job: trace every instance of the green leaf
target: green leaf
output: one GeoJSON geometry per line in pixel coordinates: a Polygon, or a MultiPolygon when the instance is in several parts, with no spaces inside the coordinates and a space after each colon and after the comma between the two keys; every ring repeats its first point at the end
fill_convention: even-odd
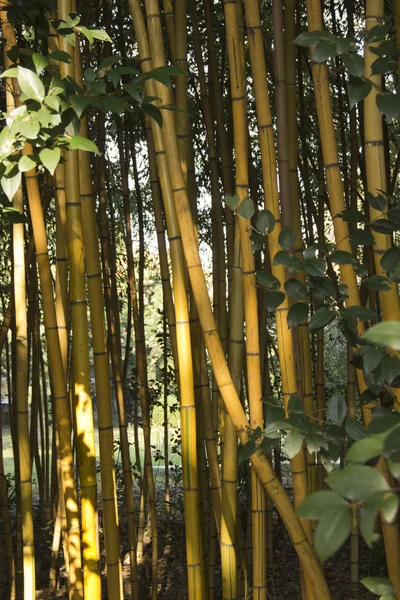
{"type": "Polygon", "coordinates": [[[336,298],[336,291],[335,287],[333,283],[329,277],[316,277],[311,277],[311,283],[314,289],[315,289],[324,296],[329,297],[336,298]]]}
{"type": "Polygon", "coordinates": [[[295,429],[291,429],[287,434],[285,440],[285,449],[289,459],[291,459],[295,457],[301,449],[304,437],[305,436],[295,429]]]}
{"type": "Polygon", "coordinates": [[[105,41],[111,43],[112,43],[112,41],[110,37],[107,33],[106,31],[99,29],[90,29],[90,33],[93,38],[101,41],[105,41]]]}
{"type": "Polygon", "coordinates": [[[389,386],[391,386],[400,373],[400,360],[396,355],[386,353],[384,356],[380,365],[380,370],[385,382],[389,386]]]}
{"type": "Polygon", "coordinates": [[[276,310],[276,309],[285,299],[285,295],[283,292],[279,291],[273,291],[269,293],[268,294],[266,298],[266,308],[268,312],[272,312],[276,310]]]}
{"type": "Polygon", "coordinates": [[[363,465],[352,465],[342,470],[336,471],[330,474],[327,478],[327,483],[333,490],[354,501],[365,501],[374,493],[378,491],[388,491],[389,487],[385,479],[381,473],[372,467],[363,465]]]}
{"type": "Polygon", "coordinates": [[[225,195],[224,199],[226,204],[234,211],[236,210],[240,200],[238,195],[234,194],[236,195],[225,195]]]}
{"type": "Polygon", "coordinates": [[[289,250],[294,246],[295,240],[295,236],[293,231],[291,227],[289,226],[284,226],[281,231],[278,238],[278,242],[283,249],[288,251],[289,250]]]}
{"type": "Polygon", "coordinates": [[[337,52],[337,44],[333,41],[324,41],[326,40],[320,42],[316,45],[312,54],[312,57],[315,62],[320,63],[326,62],[330,57],[336,56],[337,52]]]}
{"type": "Polygon", "coordinates": [[[275,226],[275,219],[271,211],[267,210],[260,210],[257,215],[256,220],[256,229],[263,234],[267,234],[272,232],[275,226]]]}
{"type": "Polygon", "coordinates": [[[59,97],[57,96],[49,96],[49,95],[44,98],[44,102],[48,107],[57,112],[60,110],[61,105],[61,101],[59,97]]]}
{"type": "Polygon", "coordinates": [[[396,462],[391,460],[388,460],[388,465],[390,472],[396,479],[400,480],[400,462],[396,462]]]}
{"type": "Polygon", "coordinates": [[[248,196],[244,198],[240,204],[237,209],[237,214],[247,220],[251,218],[254,215],[255,209],[253,200],[248,196]]]}
{"type": "Polygon", "coordinates": [[[32,58],[36,71],[37,75],[38,75],[47,67],[49,63],[49,59],[40,54],[36,53],[32,53],[32,58]]]}
{"type": "Polygon", "coordinates": [[[69,141],[70,144],[73,149],[77,149],[90,152],[93,152],[97,154],[100,154],[98,149],[95,143],[88,139],[84,137],[80,136],[72,136],[69,141]]]}
{"type": "Polygon", "coordinates": [[[365,221],[365,216],[361,211],[354,209],[348,209],[343,211],[337,215],[340,219],[341,217],[344,222],[356,223],[365,221]]]}
{"type": "Polygon", "coordinates": [[[287,323],[289,329],[298,325],[302,322],[307,319],[308,315],[308,305],[302,302],[297,302],[291,306],[288,312],[287,317],[287,323]]]}
{"type": "Polygon", "coordinates": [[[71,62],[72,58],[70,54],[64,51],[60,50],[56,50],[48,54],[47,58],[57,61],[64,62],[68,64],[71,62]]]}
{"type": "Polygon", "coordinates": [[[363,284],[369,289],[380,291],[387,291],[391,289],[390,283],[386,277],[379,275],[374,275],[369,277],[363,281],[363,284]]]}
{"type": "Polygon", "coordinates": [[[23,155],[18,162],[18,167],[21,173],[22,172],[26,172],[31,170],[35,168],[36,166],[36,162],[30,158],[31,157],[27,155],[23,155]]]}
{"type": "Polygon", "coordinates": [[[380,577],[368,577],[361,579],[361,583],[369,590],[375,594],[379,595],[386,594],[390,594],[394,593],[394,589],[389,579],[380,577]]]}
{"type": "Polygon", "coordinates": [[[345,251],[337,250],[333,251],[328,257],[331,262],[335,264],[354,264],[357,262],[353,255],[345,251]]]}
{"type": "Polygon", "coordinates": [[[323,448],[328,451],[329,447],[328,442],[322,434],[318,433],[307,434],[306,441],[307,449],[311,454],[319,452],[323,448]]]}
{"type": "Polygon", "coordinates": [[[268,289],[272,291],[280,291],[280,283],[278,279],[271,273],[267,271],[256,271],[256,278],[259,283],[264,286],[268,289]]]}
{"type": "Polygon", "coordinates": [[[397,66],[397,62],[391,57],[387,56],[382,56],[373,62],[371,69],[371,75],[382,75],[396,70],[397,66]]]}
{"type": "Polygon", "coordinates": [[[303,404],[300,398],[296,393],[289,398],[288,407],[289,416],[293,413],[304,415],[304,411],[303,404]]]}
{"type": "Polygon", "coordinates": [[[347,84],[347,91],[350,111],[357,103],[361,101],[368,95],[372,88],[372,83],[368,80],[363,79],[359,77],[350,76],[349,81],[347,84]]]}
{"type": "Polygon", "coordinates": [[[312,47],[319,43],[322,40],[332,40],[333,38],[332,34],[328,31],[322,30],[317,30],[310,32],[304,32],[299,34],[294,40],[294,44],[304,47],[312,47]]]}
{"type": "Polygon", "coordinates": [[[161,112],[158,107],[153,104],[149,103],[145,104],[142,104],[142,109],[157,123],[160,128],[162,128],[163,124],[163,118],[161,112]]]}
{"type": "Polygon", "coordinates": [[[346,457],[346,461],[357,462],[366,462],[371,459],[375,457],[380,456],[383,452],[383,445],[382,441],[372,437],[366,437],[354,443],[347,452],[346,457]]]}
{"type": "Polygon", "coordinates": [[[367,375],[371,373],[380,363],[384,355],[384,351],[378,348],[369,345],[360,347],[357,354],[363,357],[363,369],[367,375]]]}
{"type": "Polygon", "coordinates": [[[330,310],[325,307],[320,307],[312,316],[309,322],[309,327],[310,331],[314,331],[320,328],[323,328],[333,320],[335,316],[335,312],[330,310]]]}
{"type": "Polygon", "coordinates": [[[325,272],[326,267],[326,263],[325,259],[321,258],[313,258],[304,260],[304,268],[306,272],[312,276],[317,277],[323,277],[325,272]]]}
{"type": "Polygon", "coordinates": [[[43,84],[37,75],[32,71],[23,67],[19,66],[18,69],[18,82],[21,89],[24,94],[29,98],[37,101],[41,103],[45,96],[45,89],[43,84]]]}
{"type": "Polygon", "coordinates": [[[7,177],[3,176],[0,181],[1,186],[5,194],[9,200],[11,202],[16,193],[21,182],[21,172],[19,171],[12,177],[7,177]]]}
{"type": "Polygon", "coordinates": [[[12,224],[25,223],[27,222],[27,219],[23,212],[12,207],[4,207],[2,211],[6,219],[12,224]]]}
{"type": "Polygon", "coordinates": [[[286,281],[284,285],[285,290],[287,295],[295,300],[302,300],[307,297],[307,290],[303,283],[296,279],[293,278],[286,281]]]}
{"type": "Polygon", "coordinates": [[[372,230],[385,235],[389,235],[398,229],[397,225],[391,221],[387,219],[378,219],[372,222],[371,221],[371,226],[372,230]]]}
{"type": "Polygon", "coordinates": [[[71,94],[68,99],[72,106],[79,119],[81,117],[84,111],[88,104],[88,97],[82,94],[71,94]]]}
{"type": "Polygon", "coordinates": [[[53,175],[57,166],[60,161],[61,155],[61,151],[59,147],[55,147],[51,149],[46,148],[39,152],[39,157],[42,163],[49,172],[53,175]]]}
{"type": "Polygon", "coordinates": [[[339,549],[350,534],[352,525],[352,510],[349,505],[337,508],[326,511],[321,517],[314,533],[315,549],[321,561],[323,561],[339,549]]]}
{"type": "Polygon", "coordinates": [[[400,350],[400,321],[384,321],[375,325],[374,325],[363,334],[362,338],[372,343],[376,344],[396,350],[400,350]]]}
{"type": "Polygon", "coordinates": [[[238,458],[239,464],[243,463],[244,461],[248,459],[256,452],[257,448],[256,439],[251,438],[245,445],[243,445],[239,446],[238,458]]]}
{"type": "Polygon", "coordinates": [[[377,318],[377,313],[369,308],[361,306],[351,306],[341,310],[343,314],[347,314],[353,316],[357,318],[361,321],[366,321],[377,318]]]}
{"type": "Polygon", "coordinates": [[[32,118],[27,119],[19,122],[18,124],[20,133],[29,140],[36,140],[40,131],[40,124],[36,120],[32,118]]]}
{"type": "Polygon", "coordinates": [[[329,490],[316,492],[305,498],[297,509],[296,512],[298,516],[315,520],[320,518],[328,511],[335,509],[345,508],[349,505],[340,494],[329,490]]]}
{"type": "Polygon", "coordinates": [[[379,110],[382,114],[386,115],[386,121],[390,123],[391,122],[399,117],[400,113],[400,94],[379,94],[376,98],[376,102],[379,110]]]}
{"type": "Polygon", "coordinates": [[[364,245],[375,245],[375,240],[372,234],[368,231],[361,229],[357,229],[357,230],[350,234],[350,240],[351,244],[355,246],[364,245]]]}
{"type": "Polygon", "coordinates": [[[355,420],[346,417],[345,426],[346,432],[348,435],[351,440],[356,441],[366,438],[368,434],[363,424],[355,420]]]}
{"type": "Polygon", "coordinates": [[[253,252],[256,252],[262,248],[263,248],[267,240],[267,236],[259,233],[258,232],[254,232],[250,235],[249,239],[253,242],[252,243],[253,252]]]}
{"type": "Polygon", "coordinates": [[[331,398],[328,403],[327,412],[327,416],[329,420],[333,423],[337,425],[341,425],[345,419],[347,414],[347,407],[346,402],[341,394],[335,393],[331,398]]]}
{"type": "Polygon", "coordinates": [[[8,77],[10,78],[17,77],[18,75],[18,67],[14,67],[4,71],[0,76],[0,78],[4,78],[8,77]]]}
{"type": "Polygon", "coordinates": [[[364,58],[355,52],[343,54],[341,56],[343,63],[352,75],[356,77],[362,77],[365,67],[365,63],[364,58]]]}
{"type": "Polygon", "coordinates": [[[366,200],[370,205],[371,206],[377,210],[382,212],[386,207],[386,200],[382,195],[378,194],[376,196],[369,192],[368,192],[366,196],[366,200]]]}
{"type": "Polygon", "coordinates": [[[388,249],[382,257],[380,263],[382,267],[385,271],[392,271],[396,270],[400,263],[400,248],[395,246],[388,249]]]}

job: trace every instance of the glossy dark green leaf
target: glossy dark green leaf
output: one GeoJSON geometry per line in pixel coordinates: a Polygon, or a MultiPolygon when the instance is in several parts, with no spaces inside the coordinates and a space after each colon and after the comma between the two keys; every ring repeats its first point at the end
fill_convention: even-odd
{"type": "Polygon", "coordinates": [[[161,129],[163,125],[163,120],[161,112],[159,108],[153,104],[149,103],[141,105],[144,112],[148,114],[157,124],[161,129]]]}
{"type": "Polygon", "coordinates": [[[384,356],[380,365],[380,370],[385,382],[388,386],[392,385],[395,379],[399,375],[400,371],[400,359],[393,354],[387,353],[384,356]]]}
{"type": "Polygon", "coordinates": [[[371,81],[363,79],[359,77],[350,76],[349,82],[347,84],[347,91],[349,102],[349,106],[350,110],[359,102],[361,101],[368,95],[372,88],[371,81]]]}
{"type": "Polygon", "coordinates": [[[341,310],[343,313],[352,315],[356,317],[362,321],[366,321],[377,318],[377,313],[367,307],[359,306],[352,306],[341,310]]]}
{"type": "Polygon", "coordinates": [[[292,278],[287,280],[284,285],[285,291],[289,297],[295,300],[301,300],[307,297],[307,290],[304,284],[300,281],[296,279],[292,278]]]}
{"type": "Polygon", "coordinates": [[[330,421],[335,424],[340,425],[344,422],[347,414],[347,408],[346,401],[340,393],[335,393],[328,402],[327,411],[327,416],[330,421]]]}
{"type": "Polygon", "coordinates": [[[333,283],[329,277],[322,277],[318,276],[316,277],[311,277],[311,281],[312,287],[324,296],[336,298],[336,291],[335,287],[333,283]]]}
{"type": "Polygon", "coordinates": [[[9,222],[13,224],[23,223],[27,223],[27,219],[23,212],[12,207],[5,207],[2,209],[2,213],[7,220],[9,222]]]}
{"type": "Polygon", "coordinates": [[[368,436],[368,434],[363,424],[358,421],[354,420],[355,419],[346,418],[345,425],[346,432],[353,441],[357,441],[362,439],[368,436]]]}
{"type": "Polygon", "coordinates": [[[400,264],[400,248],[395,246],[388,249],[382,257],[380,262],[382,267],[385,271],[395,271],[400,264]]]}
{"type": "Polygon", "coordinates": [[[379,275],[373,275],[363,281],[363,284],[369,289],[380,291],[387,291],[391,289],[391,285],[386,277],[379,275]]]}
{"type": "Polygon", "coordinates": [[[373,235],[368,231],[361,229],[357,229],[357,230],[350,234],[350,240],[351,244],[355,246],[364,245],[374,245],[375,241],[373,235]]]}
{"type": "Polygon", "coordinates": [[[336,56],[337,52],[337,46],[335,41],[327,41],[323,40],[318,43],[314,48],[312,55],[313,60],[318,63],[322,63],[327,61],[331,57],[336,56]]]}
{"type": "Polygon", "coordinates": [[[310,275],[316,277],[323,277],[326,269],[326,260],[323,258],[313,258],[304,260],[304,267],[306,272],[310,275]]]}
{"type": "Polygon", "coordinates": [[[285,250],[289,250],[294,246],[295,238],[294,232],[290,226],[284,226],[281,231],[278,238],[278,241],[281,247],[285,250]]]}
{"type": "Polygon", "coordinates": [[[366,374],[370,374],[380,363],[385,353],[382,349],[373,346],[368,345],[359,347],[357,354],[363,357],[363,368],[366,374]]]}
{"type": "Polygon", "coordinates": [[[296,393],[289,398],[288,407],[289,416],[291,413],[304,414],[304,411],[303,404],[300,398],[296,393]]]}
{"type": "Polygon", "coordinates": [[[386,207],[386,202],[385,198],[381,194],[373,195],[372,193],[368,192],[366,196],[366,199],[369,204],[374,208],[379,211],[383,211],[386,207]]]}
{"type": "Polygon", "coordinates": [[[357,262],[353,255],[345,251],[337,250],[333,252],[328,256],[328,257],[331,262],[335,264],[353,264],[357,262]]]}
{"type": "Polygon", "coordinates": [[[325,307],[320,307],[312,316],[309,322],[309,328],[311,332],[324,327],[332,321],[335,316],[335,312],[330,310],[325,307]]]}
{"type": "Polygon", "coordinates": [[[392,57],[388,56],[382,56],[373,62],[371,69],[371,75],[382,75],[396,70],[397,66],[396,61],[392,57]]]}
{"type": "Polygon", "coordinates": [[[244,445],[239,446],[238,457],[239,464],[243,463],[244,461],[248,459],[256,452],[257,448],[256,440],[255,439],[251,439],[244,445]]]}
{"type": "Polygon", "coordinates": [[[391,221],[387,219],[378,219],[376,220],[371,222],[371,226],[372,230],[382,234],[389,235],[398,229],[397,225],[391,221]]]}
{"type": "Polygon", "coordinates": [[[300,323],[308,318],[308,305],[302,302],[297,302],[291,306],[288,312],[287,317],[287,322],[288,328],[294,327],[300,324],[300,323]]]}
{"type": "Polygon", "coordinates": [[[379,110],[382,114],[386,115],[386,121],[391,122],[399,117],[400,113],[400,94],[393,94],[378,94],[376,98],[376,102],[379,110]]]}
{"type": "Polygon", "coordinates": [[[269,293],[268,294],[266,298],[266,308],[268,312],[272,312],[276,310],[285,299],[285,295],[283,292],[279,291],[273,291],[269,293]]]}
{"type": "Polygon", "coordinates": [[[352,76],[358,77],[362,77],[365,67],[365,63],[364,58],[355,52],[341,54],[341,58],[345,67],[346,67],[352,76]]]}
{"type": "Polygon", "coordinates": [[[365,221],[365,216],[361,211],[354,209],[347,209],[338,214],[338,216],[340,219],[341,217],[344,222],[356,223],[365,221]]]}
{"type": "Polygon", "coordinates": [[[259,283],[264,286],[268,289],[272,291],[280,291],[280,283],[278,279],[271,273],[267,271],[256,271],[256,278],[259,283]]]}
{"type": "Polygon", "coordinates": [[[316,31],[300,33],[294,40],[294,44],[304,47],[312,47],[319,43],[322,40],[328,40],[328,41],[333,39],[333,35],[329,31],[323,30],[316,30],[316,31]]]}

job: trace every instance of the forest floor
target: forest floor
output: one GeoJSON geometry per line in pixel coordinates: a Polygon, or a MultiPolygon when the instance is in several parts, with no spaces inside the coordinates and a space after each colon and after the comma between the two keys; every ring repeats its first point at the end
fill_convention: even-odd
{"type": "MultiPolygon", "coordinates": [[[[165,515],[164,492],[161,478],[157,478],[157,495],[159,538],[159,569],[158,600],[184,600],[188,599],[185,560],[185,538],[183,512],[183,491],[178,475],[172,483],[171,496],[172,500],[170,518],[165,515]]],[[[301,600],[301,593],[298,561],[293,547],[275,515],[274,520],[274,535],[273,564],[268,573],[268,600],[301,600]]],[[[348,543],[325,564],[325,572],[333,600],[373,600],[377,597],[368,593],[361,584],[358,592],[351,592],[350,571],[350,550],[348,543]]],[[[65,570],[61,565],[59,580],[59,591],[47,589],[50,563],[49,528],[41,530],[36,527],[37,583],[37,600],[67,599],[65,570]]],[[[379,543],[371,550],[362,543],[360,547],[360,577],[385,575],[385,558],[383,544],[379,543]]],[[[149,592],[151,583],[151,542],[150,531],[146,531],[144,540],[145,544],[145,555],[139,566],[140,600],[150,600],[149,592]]],[[[124,593],[125,598],[130,598],[129,565],[127,550],[126,528],[121,516],[121,538],[123,563],[124,593]]],[[[101,557],[103,600],[114,600],[107,593],[104,550],[101,557]]],[[[221,600],[221,568],[217,565],[215,572],[215,600],[221,600]]],[[[0,600],[8,600],[7,588],[0,583],[0,600]]],[[[253,598],[250,592],[246,600],[253,598]]],[[[58,562],[62,565],[61,554],[58,562]]]]}

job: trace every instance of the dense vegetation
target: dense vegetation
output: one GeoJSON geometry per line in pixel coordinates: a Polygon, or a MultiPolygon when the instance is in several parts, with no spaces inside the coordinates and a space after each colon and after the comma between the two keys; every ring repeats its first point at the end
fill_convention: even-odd
{"type": "Polygon", "coordinates": [[[177,551],[180,522],[184,523],[186,575],[183,579],[184,597],[195,600],[293,597],[293,564],[280,564],[282,549],[288,563],[298,556],[297,598],[316,600],[374,594],[385,600],[400,598],[400,540],[398,527],[400,467],[400,262],[399,233],[400,1],[246,0],[188,0],[120,0],[116,3],[63,0],[0,0],[3,52],[1,90],[3,127],[0,134],[1,278],[0,372],[3,421],[0,458],[0,594],[9,599],[66,596],[78,600],[173,597],[182,591],[165,558],[177,551]],[[332,578],[330,569],[349,572],[348,585],[332,578]],[[163,431],[163,445],[155,444],[154,430],[163,431]],[[369,559],[379,547],[381,561],[369,559]]]}

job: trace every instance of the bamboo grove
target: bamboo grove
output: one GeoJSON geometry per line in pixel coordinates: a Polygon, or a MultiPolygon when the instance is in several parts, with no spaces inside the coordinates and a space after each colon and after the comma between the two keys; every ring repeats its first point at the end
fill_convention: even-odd
{"type": "Polygon", "coordinates": [[[400,467],[400,311],[398,285],[400,278],[400,141],[400,0],[221,0],[129,0],[82,2],[75,0],[0,0],[2,37],[0,165],[1,200],[0,457],[0,596],[11,600],[66,596],[73,600],[171,598],[178,595],[178,583],[168,579],[168,557],[181,551],[184,597],[192,600],[292,598],[319,600],[380,596],[384,600],[400,599],[400,541],[398,523],[400,467]],[[162,414],[163,446],[155,457],[154,414],[162,414]],[[180,423],[170,425],[176,401],[180,423]],[[367,558],[379,547],[382,561],[367,558]],[[159,314],[152,309],[154,297],[160,298],[159,314]]]}

